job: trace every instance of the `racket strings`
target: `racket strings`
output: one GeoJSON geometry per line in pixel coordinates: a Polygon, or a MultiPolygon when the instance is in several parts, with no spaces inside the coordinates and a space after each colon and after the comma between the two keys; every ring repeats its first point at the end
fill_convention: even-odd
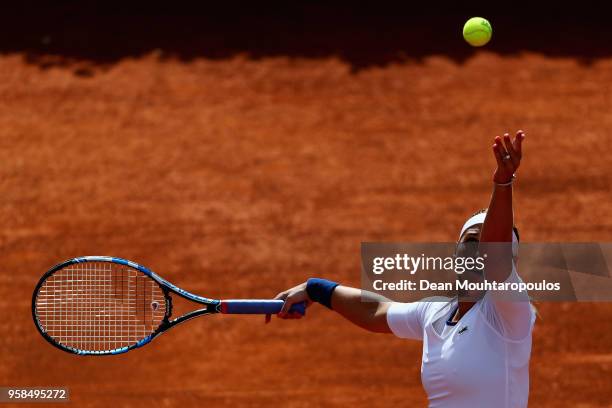
{"type": "Polygon", "coordinates": [[[166,299],[162,290],[155,281],[138,271],[127,266],[104,262],[86,262],[71,265],[52,274],[44,281],[37,294],[36,301],[36,315],[43,330],[57,342],[75,349],[87,351],[109,351],[131,346],[155,331],[163,321],[166,310],[166,299]]]}

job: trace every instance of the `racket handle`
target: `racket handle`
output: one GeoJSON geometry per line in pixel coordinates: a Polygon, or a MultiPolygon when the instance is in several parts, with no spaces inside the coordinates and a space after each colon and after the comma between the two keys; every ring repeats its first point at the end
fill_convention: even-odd
{"type": "MultiPolygon", "coordinates": [[[[243,299],[233,299],[231,300],[222,300],[220,306],[221,313],[228,314],[276,314],[281,310],[284,303],[284,300],[265,300],[243,299]]],[[[306,306],[305,302],[293,304],[289,311],[291,313],[298,313],[305,316],[306,306]]]]}

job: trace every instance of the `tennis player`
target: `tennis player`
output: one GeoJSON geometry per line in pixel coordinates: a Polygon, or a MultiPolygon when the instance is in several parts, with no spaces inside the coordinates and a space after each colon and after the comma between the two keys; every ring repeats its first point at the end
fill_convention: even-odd
{"type": "MultiPolygon", "coordinates": [[[[445,302],[424,300],[411,303],[384,301],[378,295],[319,278],[311,278],[306,282],[279,294],[276,298],[285,300],[285,304],[278,316],[285,319],[302,317],[287,312],[294,303],[306,301],[309,305],[313,302],[321,303],[358,326],[373,332],[392,333],[401,338],[423,341],[421,377],[431,408],[526,407],[528,402],[529,380],[529,364],[535,313],[525,292],[519,293],[512,299],[492,291],[467,299],[461,294],[445,302]]],[[[477,242],[481,249],[486,243],[508,243],[497,247],[493,244],[487,249],[494,254],[485,261],[484,275],[488,281],[505,282],[521,282],[516,270],[516,260],[518,244],[518,231],[513,225],[512,188],[514,176],[520,165],[524,132],[518,131],[512,140],[508,134],[495,138],[493,149],[497,164],[493,179],[493,193],[487,210],[480,211],[466,221],[459,234],[458,251],[463,251],[466,243],[477,242]]]]}

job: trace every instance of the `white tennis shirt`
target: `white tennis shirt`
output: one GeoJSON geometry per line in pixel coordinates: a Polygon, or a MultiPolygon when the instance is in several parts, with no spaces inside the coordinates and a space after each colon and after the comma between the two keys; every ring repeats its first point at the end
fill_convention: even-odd
{"type": "MultiPolygon", "coordinates": [[[[446,322],[457,306],[457,300],[439,301],[422,301],[411,303],[391,303],[387,313],[388,328],[398,337],[423,341],[421,375],[423,386],[428,396],[429,408],[511,408],[527,406],[529,389],[529,363],[535,314],[529,301],[499,301],[493,293],[487,292],[459,321],[456,325],[445,328],[446,322]]],[[[520,281],[515,268],[507,281],[520,281]]]]}

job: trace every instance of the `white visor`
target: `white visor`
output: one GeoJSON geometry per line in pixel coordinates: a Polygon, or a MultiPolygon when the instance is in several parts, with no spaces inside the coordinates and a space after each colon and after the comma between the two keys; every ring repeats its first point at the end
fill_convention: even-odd
{"type": "MultiPolygon", "coordinates": [[[[464,235],[465,231],[474,226],[480,224],[484,224],[486,216],[486,212],[482,212],[473,216],[466,221],[463,226],[460,233],[459,238],[464,235]]],[[[519,240],[513,228],[512,235],[512,246],[513,256],[516,257],[518,256],[518,252],[519,240]]]]}

